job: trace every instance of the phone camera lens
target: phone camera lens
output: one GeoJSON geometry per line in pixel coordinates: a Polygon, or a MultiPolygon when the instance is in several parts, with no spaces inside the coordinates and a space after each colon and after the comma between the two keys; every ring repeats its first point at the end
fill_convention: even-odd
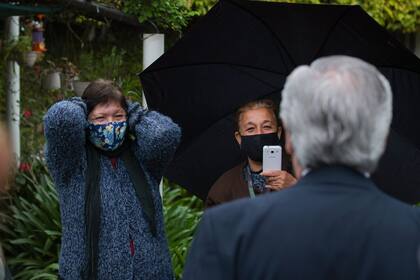
{"type": "Polygon", "coordinates": [[[271,151],[271,153],[274,153],[274,151],[271,151]]]}

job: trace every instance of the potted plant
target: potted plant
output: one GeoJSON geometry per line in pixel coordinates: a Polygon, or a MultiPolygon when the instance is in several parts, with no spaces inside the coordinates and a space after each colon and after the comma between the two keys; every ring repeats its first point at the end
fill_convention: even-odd
{"type": "Polygon", "coordinates": [[[88,85],[93,81],[102,76],[98,75],[98,71],[102,69],[102,65],[97,62],[94,57],[93,52],[87,53],[86,52],[81,54],[79,58],[79,62],[78,67],[79,65],[80,72],[77,77],[73,80],[73,87],[76,95],[81,96],[88,85]]]}
{"type": "Polygon", "coordinates": [[[70,61],[67,57],[62,57],[60,67],[61,69],[64,82],[64,86],[63,87],[68,90],[74,90],[74,80],[78,80],[78,76],[80,72],[77,66],[70,61]]]}
{"type": "Polygon", "coordinates": [[[92,72],[87,70],[85,71],[80,71],[79,75],[73,80],[73,88],[77,96],[81,96],[89,84],[96,79],[94,75],[90,73],[92,72]]]}
{"type": "Polygon", "coordinates": [[[84,91],[88,87],[91,82],[92,81],[87,81],[73,80],[73,89],[76,95],[78,96],[82,96],[84,91]]]}
{"type": "Polygon", "coordinates": [[[23,60],[27,66],[32,67],[35,63],[37,59],[38,55],[37,52],[33,51],[28,51],[23,54],[23,60]]]}
{"type": "Polygon", "coordinates": [[[32,40],[30,36],[26,35],[21,35],[17,40],[7,41],[4,46],[3,53],[3,57],[4,61],[11,60],[17,61],[20,64],[24,64],[31,67],[39,60],[42,58],[40,53],[32,50],[32,40]]]}
{"type": "Polygon", "coordinates": [[[41,52],[31,50],[23,53],[23,61],[27,66],[31,67],[38,61],[42,58],[42,53],[39,53],[41,52]]]}
{"type": "Polygon", "coordinates": [[[56,66],[56,64],[52,61],[47,59],[47,63],[49,66],[46,71],[46,75],[44,80],[43,81],[43,87],[48,90],[53,90],[60,89],[61,87],[61,81],[60,72],[61,74],[60,68],[56,66]]]}

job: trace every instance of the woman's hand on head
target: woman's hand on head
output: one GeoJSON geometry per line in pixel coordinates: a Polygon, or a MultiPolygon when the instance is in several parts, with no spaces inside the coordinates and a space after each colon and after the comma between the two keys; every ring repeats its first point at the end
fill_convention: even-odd
{"type": "Polygon", "coordinates": [[[79,97],[73,97],[69,99],[69,101],[76,105],[80,106],[83,110],[83,112],[84,112],[86,116],[87,114],[87,107],[85,102],[79,97]]]}
{"type": "Polygon", "coordinates": [[[127,118],[130,130],[132,131],[136,130],[134,128],[135,126],[139,121],[142,115],[143,116],[145,114],[146,110],[137,102],[128,102],[127,118]]]}

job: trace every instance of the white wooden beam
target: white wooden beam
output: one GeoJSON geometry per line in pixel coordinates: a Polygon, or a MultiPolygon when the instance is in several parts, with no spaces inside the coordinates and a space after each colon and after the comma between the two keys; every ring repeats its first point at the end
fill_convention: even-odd
{"type": "MultiPolygon", "coordinates": [[[[7,115],[8,127],[11,139],[13,153],[16,159],[18,166],[20,162],[21,149],[20,144],[20,68],[19,64],[15,61],[7,61],[7,115]]],[[[20,26],[19,21],[19,16],[13,16],[7,18],[6,22],[7,30],[7,40],[12,41],[18,40],[19,36],[19,30],[20,26]]]]}

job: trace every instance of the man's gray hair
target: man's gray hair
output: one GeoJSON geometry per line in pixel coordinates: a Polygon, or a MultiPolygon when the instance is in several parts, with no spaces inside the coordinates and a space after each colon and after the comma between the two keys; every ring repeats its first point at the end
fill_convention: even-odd
{"type": "Polygon", "coordinates": [[[280,107],[281,117],[286,130],[289,134],[296,158],[303,168],[314,168],[324,165],[339,164],[355,168],[360,171],[370,173],[374,171],[384,150],[392,116],[392,94],[390,85],[384,76],[373,66],[359,59],[345,56],[333,56],[318,59],[309,66],[301,66],[294,70],[288,77],[282,93],[282,101],[280,107]]]}

